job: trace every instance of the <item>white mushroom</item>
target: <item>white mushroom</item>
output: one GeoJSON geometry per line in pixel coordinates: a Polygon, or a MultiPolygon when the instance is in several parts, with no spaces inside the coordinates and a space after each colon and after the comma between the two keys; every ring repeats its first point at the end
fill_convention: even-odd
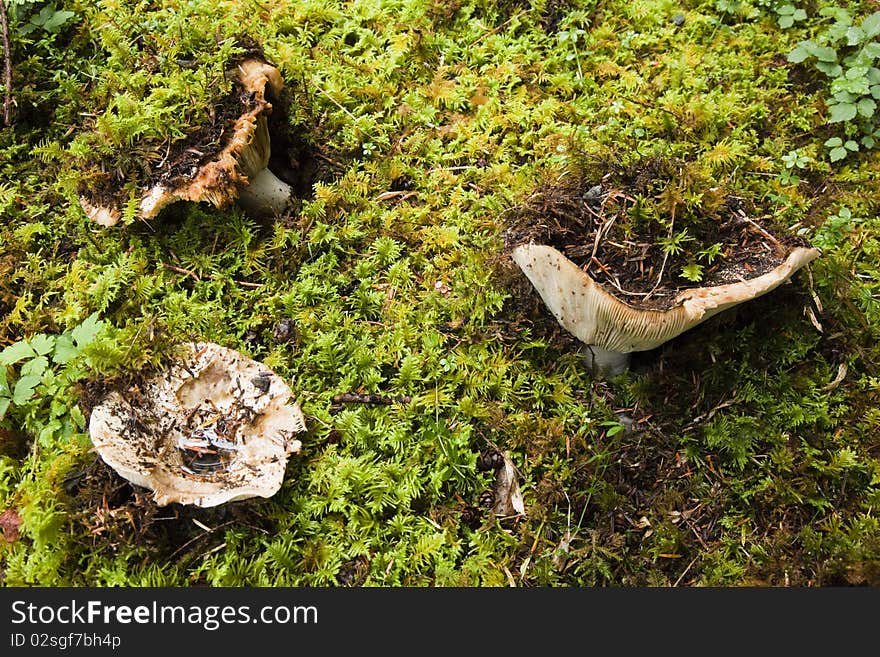
{"type": "MultiPolygon", "coordinates": [[[[206,202],[220,208],[237,201],[246,211],[262,215],[275,215],[283,213],[291,205],[293,189],[267,169],[272,147],[266,117],[273,110],[268,95],[278,97],[283,89],[284,83],[278,70],[261,59],[248,59],[239,64],[234,73],[243,94],[252,97],[251,107],[238,118],[232,127],[231,136],[221,150],[209,161],[199,167],[190,178],[177,177],[173,181],[158,183],[142,191],[137,216],[142,219],[154,218],[163,208],[178,201],[206,202]]],[[[112,226],[122,218],[123,208],[95,203],[86,196],[80,196],[80,202],[87,215],[102,226],[112,226]]]]}
{"type": "Polygon", "coordinates": [[[271,497],[281,487],[289,455],[301,450],[301,441],[293,436],[305,430],[304,418],[287,384],[263,365],[237,352],[212,343],[195,343],[189,346],[187,355],[168,369],[128,390],[111,392],[90,412],[89,433],[100,457],[120,475],[134,484],[152,490],[156,502],[160,507],[171,503],[190,504],[205,507],[253,497],[271,497]]]}
{"type": "Polygon", "coordinates": [[[794,247],[780,265],[762,275],[735,283],[682,290],[668,310],[639,309],[625,303],[607,291],[572,261],[552,246],[533,244],[522,244],[513,249],[512,256],[562,327],[587,346],[587,362],[594,372],[615,375],[627,370],[629,353],[653,349],[720,312],[726,309],[769,292],[787,280],[797,271],[820,254],[816,248],[794,247]]]}

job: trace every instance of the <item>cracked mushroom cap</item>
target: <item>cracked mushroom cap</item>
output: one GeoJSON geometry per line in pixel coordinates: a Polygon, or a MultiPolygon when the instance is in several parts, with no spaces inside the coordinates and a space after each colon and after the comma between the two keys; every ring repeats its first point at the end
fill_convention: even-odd
{"type": "MultiPolygon", "coordinates": [[[[217,207],[227,206],[238,198],[240,188],[247,186],[251,180],[268,165],[271,150],[267,119],[273,105],[267,100],[267,95],[278,97],[285,86],[281,76],[275,67],[260,59],[248,59],[241,62],[233,73],[244,93],[252,98],[249,109],[236,120],[232,130],[232,135],[222,150],[209,161],[200,166],[190,178],[178,177],[167,183],[158,183],[142,191],[137,216],[143,219],[155,217],[163,208],[177,201],[208,202],[217,207]]],[[[123,208],[92,203],[88,197],[80,196],[80,202],[87,215],[98,224],[107,227],[116,224],[122,216],[123,208]]]]}
{"type": "Polygon", "coordinates": [[[731,307],[762,295],[774,289],[819,255],[817,248],[795,247],[780,265],[764,274],[751,279],[729,284],[683,290],[675,297],[673,306],[667,310],[638,309],[623,302],[611,294],[557,249],[546,245],[524,244],[513,249],[512,257],[530,281],[561,326],[583,343],[618,353],[626,353],[653,349],[720,312],[731,307]]]}
{"type": "Polygon", "coordinates": [[[126,390],[110,392],[91,412],[89,426],[91,440],[102,459],[120,475],[134,484],[152,490],[157,504],[163,506],[171,503],[190,504],[206,507],[253,497],[270,497],[281,487],[289,455],[301,450],[301,441],[293,436],[305,430],[304,418],[286,383],[263,365],[234,351],[212,343],[193,343],[184,358],[150,379],[126,390]]]}

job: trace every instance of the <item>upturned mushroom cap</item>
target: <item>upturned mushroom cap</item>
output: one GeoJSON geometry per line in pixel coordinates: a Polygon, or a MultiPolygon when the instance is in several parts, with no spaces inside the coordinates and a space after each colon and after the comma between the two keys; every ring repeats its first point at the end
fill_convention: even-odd
{"type": "MultiPolygon", "coordinates": [[[[210,161],[199,167],[191,177],[182,181],[175,179],[174,184],[164,183],[157,184],[142,191],[137,216],[143,219],[155,217],[163,208],[178,201],[208,202],[217,207],[227,206],[237,199],[241,190],[268,165],[271,149],[267,118],[273,107],[266,96],[279,96],[284,87],[283,79],[277,69],[261,59],[249,59],[240,63],[233,73],[244,91],[253,98],[250,108],[237,119],[232,129],[232,135],[222,150],[210,161]]],[[[96,204],[82,195],[79,201],[88,216],[102,226],[112,226],[120,220],[123,213],[121,208],[96,204]]]]}
{"type": "Polygon", "coordinates": [[[729,284],[683,290],[675,297],[673,306],[666,310],[640,309],[626,304],[606,290],[557,249],[546,245],[524,244],[513,248],[512,257],[530,281],[561,326],[586,345],[592,345],[611,352],[626,353],[653,349],[724,310],[769,292],[787,280],[797,271],[819,255],[818,249],[801,247],[793,248],[782,264],[764,274],[751,279],[729,284]]]}
{"type": "Polygon", "coordinates": [[[212,343],[194,343],[184,359],[135,388],[111,392],[91,412],[89,426],[90,437],[101,458],[120,475],[134,484],[152,490],[156,503],[161,506],[176,502],[206,507],[253,497],[271,497],[281,486],[289,455],[301,450],[301,442],[293,436],[305,430],[304,418],[286,383],[263,365],[234,351],[212,343]]]}

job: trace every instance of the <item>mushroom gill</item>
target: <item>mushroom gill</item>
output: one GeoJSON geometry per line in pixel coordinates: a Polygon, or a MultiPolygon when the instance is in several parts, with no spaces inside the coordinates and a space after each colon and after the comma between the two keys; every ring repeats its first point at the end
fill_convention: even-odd
{"type": "Polygon", "coordinates": [[[728,284],[687,289],[679,292],[669,310],[642,309],[626,304],[610,293],[561,252],[550,246],[529,243],[514,247],[512,258],[530,281],[560,325],[587,347],[588,363],[593,371],[613,375],[627,369],[629,353],[653,349],[724,310],[767,293],[786,281],[802,267],[818,257],[819,251],[814,248],[800,247],[792,248],[780,265],[755,278],[728,284]]]}

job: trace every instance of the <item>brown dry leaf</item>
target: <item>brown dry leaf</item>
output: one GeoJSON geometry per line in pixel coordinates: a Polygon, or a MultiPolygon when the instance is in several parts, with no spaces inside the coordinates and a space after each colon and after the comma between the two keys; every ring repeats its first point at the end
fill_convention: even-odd
{"type": "Polygon", "coordinates": [[[503,453],[503,465],[496,470],[496,476],[494,488],[495,498],[494,511],[496,515],[506,517],[525,515],[524,501],[518,483],[519,472],[508,455],[503,453]]]}
{"type": "Polygon", "coordinates": [[[0,516],[0,529],[2,529],[4,539],[9,543],[15,543],[19,538],[19,528],[22,523],[21,517],[15,510],[10,508],[4,511],[0,516]]]}

